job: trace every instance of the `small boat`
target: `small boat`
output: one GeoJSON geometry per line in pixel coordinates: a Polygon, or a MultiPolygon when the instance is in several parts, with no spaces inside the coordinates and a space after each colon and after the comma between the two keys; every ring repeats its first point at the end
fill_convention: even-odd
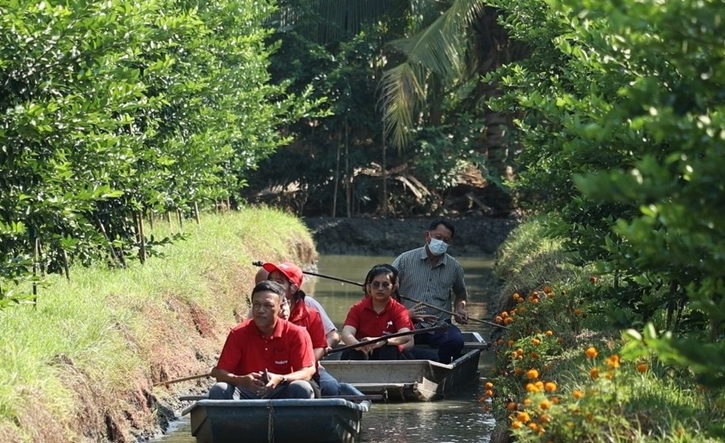
{"type": "Polygon", "coordinates": [[[345,382],[352,385],[364,394],[382,394],[386,400],[419,401],[431,401],[441,399],[453,392],[459,387],[478,380],[478,366],[481,352],[488,345],[478,332],[463,332],[464,342],[464,353],[457,359],[449,364],[445,364],[429,360],[323,360],[322,364],[328,372],[340,382],[345,382]]]}
{"type": "Polygon", "coordinates": [[[362,415],[369,410],[370,400],[365,400],[357,403],[341,398],[323,398],[321,399],[221,400],[204,399],[197,401],[186,409],[183,414],[190,413],[191,433],[198,443],[292,443],[353,443],[360,432],[362,415]]]}

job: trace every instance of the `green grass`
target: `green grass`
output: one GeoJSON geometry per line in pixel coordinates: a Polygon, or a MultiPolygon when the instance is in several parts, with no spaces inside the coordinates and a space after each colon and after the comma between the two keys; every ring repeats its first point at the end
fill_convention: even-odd
{"type": "MultiPolygon", "coordinates": [[[[59,276],[49,276],[39,291],[37,307],[22,305],[0,312],[2,340],[0,347],[0,432],[0,441],[76,441],[84,431],[83,426],[97,426],[92,416],[86,424],[82,415],[90,412],[84,402],[97,402],[96,407],[119,411],[106,413],[123,428],[123,410],[136,415],[152,381],[192,375],[188,371],[205,371],[220,347],[226,331],[246,310],[246,300],[257,269],[251,261],[288,259],[307,263],[316,258],[310,234],[299,220],[272,209],[247,209],[242,212],[202,217],[200,227],[192,221],[183,224],[187,239],[163,248],[164,258],[150,257],[143,266],[135,260],[125,269],[71,267],[69,281],[59,276]],[[51,423],[34,422],[28,408],[44,407],[44,417],[52,417],[51,423]],[[25,429],[30,426],[46,426],[48,432],[25,429]],[[63,429],[64,435],[55,435],[54,429],[63,429]]],[[[180,231],[178,225],[156,221],[152,234],[158,238],[180,231]]]]}

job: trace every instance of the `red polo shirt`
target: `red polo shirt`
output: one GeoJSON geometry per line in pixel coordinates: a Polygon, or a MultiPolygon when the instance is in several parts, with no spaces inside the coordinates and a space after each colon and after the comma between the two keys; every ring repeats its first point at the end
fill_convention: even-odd
{"type": "Polygon", "coordinates": [[[266,369],[270,372],[285,375],[306,367],[314,366],[316,362],[310,337],[306,330],[282,319],[278,319],[274,330],[270,338],[265,338],[251,318],[231,329],[221,353],[217,367],[236,375],[244,375],[266,369]]]}
{"type": "Polygon", "coordinates": [[[366,337],[377,337],[381,336],[385,333],[391,334],[397,332],[403,328],[413,329],[413,325],[410,319],[407,309],[401,304],[391,297],[383,310],[379,313],[375,312],[372,303],[372,297],[367,297],[351,307],[344,324],[356,328],[355,338],[360,339],[366,337]]]}
{"type": "Polygon", "coordinates": [[[290,313],[289,321],[294,324],[307,330],[312,341],[313,348],[327,348],[327,340],[321,318],[321,314],[316,310],[307,306],[303,300],[298,300],[295,304],[290,313]]]}

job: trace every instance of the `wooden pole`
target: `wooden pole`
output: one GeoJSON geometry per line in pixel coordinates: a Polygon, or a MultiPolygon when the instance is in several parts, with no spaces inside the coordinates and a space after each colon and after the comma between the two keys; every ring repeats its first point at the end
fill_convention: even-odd
{"type": "Polygon", "coordinates": [[[415,329],[382,336],[375,339],[360,342],[355,344],[332,349],[328,354],[333,353],[340,352],[365,346],[389,339],[411,335],[416,335],[416,334],[432,332],[444,329],[448,329],[450,325],[446,324],[442,324],[434,327],[419,329],[415,329]]]}
{"type": "Polygon", "coordinates": [[[172,384],[180,382],[193,380],[202,378],[207,377],[211,377],[211,374],[207,373],[203,373],[205,374],[202,374],[186,377],[159,382],[155,383],[152,385],[153,387],[172,384]]]}
{"type": "Polygon", "coordinates": [[[112,243],[109,237],[108,236],[104,226],[99,217],[97,219],[101,232],[108,243],[111,254],[114,264],[115,265],[119,264],[119,259],[117,255],[112,243]]]}
{"type": "Polygon", "coordinates": [[[198,225],[200,225],[200,218],[198,202],[195,201],[194,204],[194,217],[197,224],[198,225]]]}
{"type": "Polygon", "coordinates": [[[341,155],[342,135],[342,130],[338,134],[337,152],[336,159],[335,179],[334,186],[333,199],[333,203],[331,217],[335,218],[337,207],[337,197],[339,185],[340,171],[340,159],[341,155]]]}
{"type": "Polygon", "coordinates": [[[39,258],[39,247],[40,241],[38,237],[36,237],[34,243],[33,266],[33,286],[32,284],[33,302],[34,308],[37,308],[37,278],[39,258]]]}
{"type": "Polygon", "coordinates": [[[152,231],[153,231],[154,227],[154,212],[155,211],[152,210],[148,211],[149,226],[152,231]]]}
{"type": "Polygon", "coordinates": [[[139,251],[139,257],[141,264],[145,264],[146,254],[145,238],[144,227],[144,222],[142,212],[139,211],[137,214],[138,222],[138,229],[139,251]]]}
{"type": "Polygon", "coordinates": [[[69,271],[69,261],[67,253],[65,249],[61,247],[61,253],[63,260],[63,264],[65,272],[66,277],[70,282],[69,271]]]}
{"type": "Polygon", "coordinates": [[[177,209],[177,216],[179,224],[180,229],[183,229],[183,220],[182,213],[181,209],[177,209]]]}
{"type": "MultiPolygon", "coordinates": [[[[401,298],[408,300],[439,311],[443,313],[449,314],[455,316],[455,313],[424,302],[411,298],[406,296],[400,295],[401,298]]],[[[510,329],[506,326],[484,320],[469,317],[467,320],[502,328],[505,329],[510,329]]]]}

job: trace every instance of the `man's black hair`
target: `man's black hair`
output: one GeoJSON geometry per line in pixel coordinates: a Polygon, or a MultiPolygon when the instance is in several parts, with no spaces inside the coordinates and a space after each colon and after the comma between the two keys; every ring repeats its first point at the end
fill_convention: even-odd
{"type": "Polygon", "coordinates": [[[455,233],[455,228],[451,221],[448,220],[448,219],[440,218],[432,221],[430,225],[428,230],[431,231],[435,230],[439,225],[443,225],[446,228],[451,231],[451,237],[454,237],[455,233]]]}

